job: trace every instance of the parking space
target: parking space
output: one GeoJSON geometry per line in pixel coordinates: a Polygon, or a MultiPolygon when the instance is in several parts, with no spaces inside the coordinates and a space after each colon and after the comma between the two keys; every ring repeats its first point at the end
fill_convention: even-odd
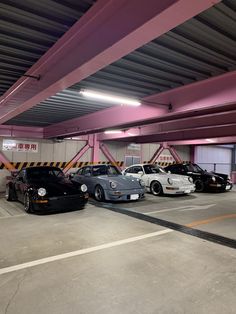
{"type": "Polygon", "coordinates": [[[235,239],[235,217],[223,218],[217,221],[209,221],[216,217],[236,214],[233,204],[235,191],[229,193],[215,194],[197,194],[179,197],[157,197],[147,194],[145,200],[139,202],[123,203],[97,203],[92,199],[85,210],[49,215],[25,215],[21,203],[10,203],[0,200],[2,210],[13,207],[18,208],[18,214],[1,217],[0,276],[1,280],[0,301],[0,313],[45,313],[45,307],[48,313],[188,313],[190,308],[192,313],[234,313],[236,305],[235,301],[236,285],[235,266],[236,254],[234,249],[138,219],[108,210],[105,206],[121,208],[184,225],[205,220],[210,222],[198,223],[195,228],[212,232],[235,239]]]}

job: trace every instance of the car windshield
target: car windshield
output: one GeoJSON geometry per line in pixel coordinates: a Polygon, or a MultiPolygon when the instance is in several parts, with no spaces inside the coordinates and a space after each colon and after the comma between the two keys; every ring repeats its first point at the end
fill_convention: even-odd
{"type": "Polygon", "coordinates": [[[203,169],[196,164],[188,164],[189,165],[186,165],[188,173],[189,172],[203,172],[203,169]]]}
{"type": "Polygon", "coordinates": [[[93,169],[93,176],[108,175],[120,175],[121,173],[115,166],[107,165],[97,165],[99,166],[94,166],[93,169]]]}
{"type": "Polygon", "coordinates": [[[144,165],[144,169],[146,174],[150,174],[161,173],[166,173],[166,171],[162,168],[156,165],[144,165]]]}
{"type": "Polygon", "coordinates": [[[28,168],[27,171],[27,179],[30,181],[55,181],[60,180],[65,177],[63,172],[58,168],[53,168],[47,167],[49,168],[38,167],[40,168],[28,168]]]}

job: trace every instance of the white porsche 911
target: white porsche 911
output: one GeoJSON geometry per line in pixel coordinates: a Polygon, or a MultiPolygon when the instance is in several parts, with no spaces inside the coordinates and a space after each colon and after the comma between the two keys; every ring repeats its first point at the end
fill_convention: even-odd
{"type": "Polygon", "coordinates": [[[189,194],[195,191],[195,186],[191,177],[187,176],[179,175],[168,173],[162,168],[157,165],[151,164],[136,164],[126,168],[122,173],[127,176],[132,176],[137,178],[141,178],[145,182],[146,190],[156,196],[164,194],[189,194]]]}

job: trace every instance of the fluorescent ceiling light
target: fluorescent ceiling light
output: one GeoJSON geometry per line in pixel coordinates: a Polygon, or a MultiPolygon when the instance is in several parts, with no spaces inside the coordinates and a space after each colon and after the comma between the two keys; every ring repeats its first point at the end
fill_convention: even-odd
{"type": "Polygon", "coordinates": [[[124,131],[118,130],[108,130],[103,133],[107,134],[120,134],[124,131]]]}
{"type": "Polygon", "coordinates": [[[115,103],[123,105],[138,106],[142,104],[138,101],[139,100],[129,98],[125,98],[109,94],[101,93],[93,91],[85,90],[81,90],[80,93],[81,94],[86,97],[98,100],[115,103]]]}
{"type": "Polygon", "coordinates": [[[206,139],[207,143],[208,142],[214,143],[216,141],[213,139],[206,139]]]}

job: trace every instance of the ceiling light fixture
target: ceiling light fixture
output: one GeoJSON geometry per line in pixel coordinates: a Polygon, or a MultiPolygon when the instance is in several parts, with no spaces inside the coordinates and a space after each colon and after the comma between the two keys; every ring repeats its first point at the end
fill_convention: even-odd
{"type": "Polygon", "coordinates": [[[102,93],[88,90],[81,90],[80,93],[81,94],[86,97],[98,100],[115,103],[123,105],[138,106],[142,105],[141,104],[138,100],[129,98],[125,98],[109,94],[102,93]]]}
{"type": "Polygon", "coordinates": [[[118,130],[108,130],[103,133],[107,134],[120,134],[124,131],[118,130]]]}

